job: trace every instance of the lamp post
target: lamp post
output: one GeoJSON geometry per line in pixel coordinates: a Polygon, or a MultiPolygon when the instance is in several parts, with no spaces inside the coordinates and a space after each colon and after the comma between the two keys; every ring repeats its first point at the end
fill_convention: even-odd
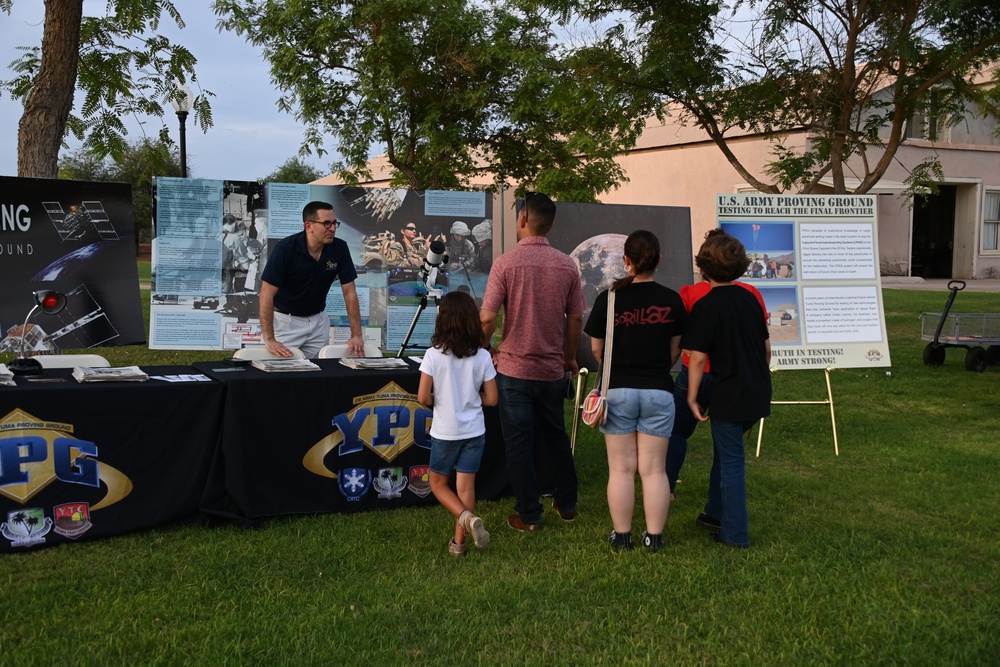
{"type": "Polygon", "coordinates": [[[192,106],[194,95],[189,86],[182,85],[177,87],[170,99],[171,104],[175,110],[179,120],[179,140],[180,154],[181,176],[187,178],[186,145],[186,119],[192,106]]]}

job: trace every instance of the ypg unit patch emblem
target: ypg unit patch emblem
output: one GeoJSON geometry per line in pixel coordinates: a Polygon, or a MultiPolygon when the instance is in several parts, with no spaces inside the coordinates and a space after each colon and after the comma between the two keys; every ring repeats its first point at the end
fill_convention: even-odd
{"type": "Polygon", "coordinates": [[[93,526],[90,520],[89,503],[68,503],[53,507],[53,515],[55,519],[54,533],[76,540],[93,526]]]}
{"type": "Polygon", "coordinates": [[[409,490],[420,498],[424,498],[431,493],[431,489],[429,479],[430,470],[429,465],[411,466],[409,477],[409,490]]]}
{"type": "Polygon", "coordinates": [[[387,499],[400,498],[402,490],[406,487],[408,479],[404,475],[401,467],[381,468],[374,480],[374,485],[380,499],[387,499]]]}
{"type": "Polygon", "coordinates": [[[369,470],[362,468],[347,468],[340,471],[338,477],[338,485],[341,491],[347,500],[351,502],[359,502],[371,487],[372,477],[369,470]]]}
{"type": "Polygon", "coordinates": [[[52,519],[44,516],[43,508],[25,508],[8,512],[7,522],[0,524],[0,533],[11,542],[12,547],[29,547],[45,542],[45,537],[52,529],[52,519]]]}

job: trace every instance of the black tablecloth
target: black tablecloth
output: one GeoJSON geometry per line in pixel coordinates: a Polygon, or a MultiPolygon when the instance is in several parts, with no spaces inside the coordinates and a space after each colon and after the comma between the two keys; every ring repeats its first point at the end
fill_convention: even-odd
{"type": "Polygon", "coordinates": [[[143,382],[76,383],[69,369],[50,369],[37,376],[16,378],[17,387],[0,387],[0,551],[15,551],[49,544],[104,537],[146,528],[197,514],[213,456],[218,447],[224,396],[224,384],[212,380],[196,381],[197,370],[186,366],[142,368],[152,378],[143,382]]]}
{"type": "MultiPolygon", "coordinates": [[[[220,362],[197,362],[194,368],[226,385],[221,447],[205,490],[202,507],[207,514],[230,519],[251,519],[284,514],[352,511],[436,503],[426,478],[430,447],[427,431],[432,412],[416,401],[420,372],[412,360],[407,370],[352,370],[332,359],[315,361],[321,370],[298,372],[266,372],[250,367],[235,368],[220,362]]],[[[497,410],[486,409],[487,439],[485,454],[477,481],[477,498],[493,499],[509,491],[497,410]]]]}

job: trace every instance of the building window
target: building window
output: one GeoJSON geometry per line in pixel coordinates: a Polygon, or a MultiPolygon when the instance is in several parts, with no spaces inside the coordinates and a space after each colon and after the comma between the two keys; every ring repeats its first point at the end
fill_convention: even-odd
{"type": "Polygon", "coordinates": [[[939,93],[932,90],[928,95],[923,106],[913,112],[906,124],[905,131],[905,138],[928,140],[935,142],[951,142],[951,127],[942,111],[939,93]]]}
{"type": "Polygon", "coordinates": [[[982,242],[982,251],[998,251],[998,230],[1000,230],[1000,191],[985,192],[984,205],[984,214],[982,242]]]}

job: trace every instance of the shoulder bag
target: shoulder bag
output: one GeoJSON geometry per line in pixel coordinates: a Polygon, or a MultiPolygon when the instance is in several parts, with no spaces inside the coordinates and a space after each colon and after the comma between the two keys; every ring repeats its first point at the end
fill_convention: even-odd
{"type": "Polygon", "coordinates": [[[587,426],[594,428],[604,425],[607,418],[607,406],[605,396],[609,380],[613,343],[614,321],[614,309],[615,291],[609,288],[605,346],[601,364],[602,372],[594,388],[585,398],[582,405],[582,419],[587,426]]]}

